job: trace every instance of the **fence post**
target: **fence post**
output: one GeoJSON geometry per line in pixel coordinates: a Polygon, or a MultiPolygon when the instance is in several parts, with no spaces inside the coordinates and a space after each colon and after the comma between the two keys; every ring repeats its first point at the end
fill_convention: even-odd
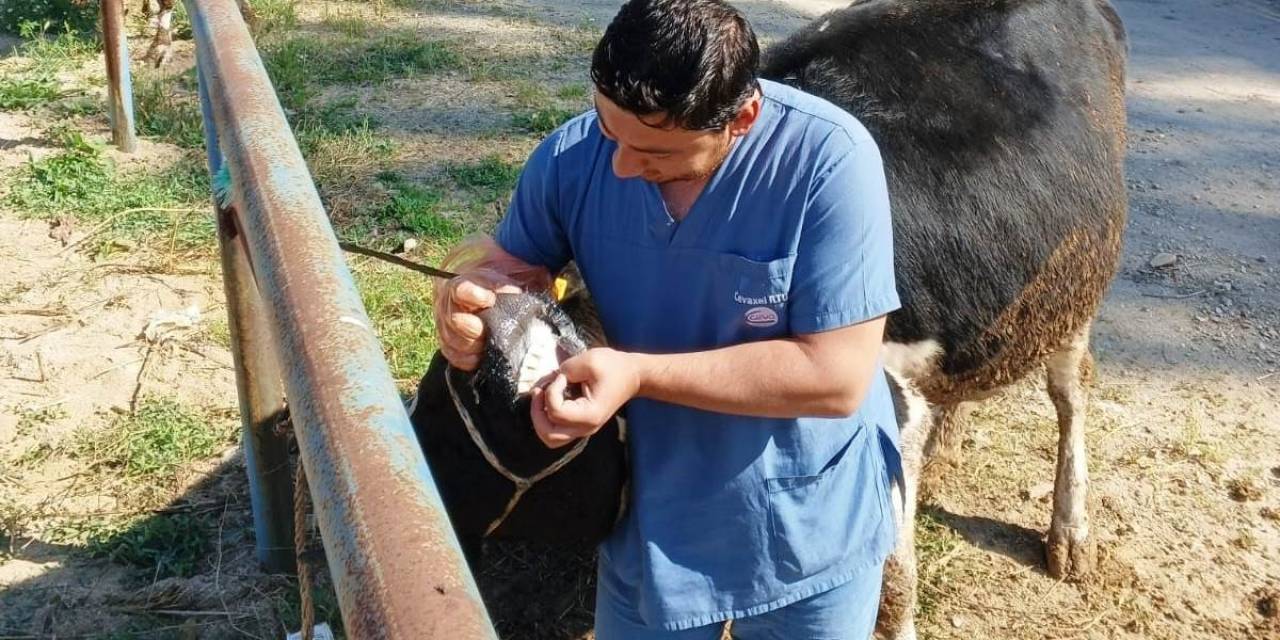
{"type": "MultiPolygon", "coordinates": [[[[278,358],[233,209],[214,202],[233,360],[242,424],[242,448],[248,480],[258,562],[266,572],[291,573],[296,569],[293,542],[292,476],[289,465],[287,436],[276,428],[285,411],[283,382],[278,358]]],[[[216,126],[210,116],[206,80],[197,66],[197,76],[210,175],[218,176],[222,163],[216,126]]]]}
{"type": "Polygon", "coordinates": [[[131,77],[127,38],[125,34],[122,0],[101,0],[100,4],[105,60],[107,76],[108,111],[112,132],[112,142],[124,153],[134,153],[138,147],[135,129],[131,77]]]}

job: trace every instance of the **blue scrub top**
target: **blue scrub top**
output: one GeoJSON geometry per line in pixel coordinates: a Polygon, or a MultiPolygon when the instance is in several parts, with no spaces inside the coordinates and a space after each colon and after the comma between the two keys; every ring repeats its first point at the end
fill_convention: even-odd
{"type": "MultiPolygon", "coordinates": [[[[684,352],[835,329],[897,310],[888,196],[880,154],[869,134],[851,115],[828,102],[783,85],[762,80],[763,107],[757,122],[734,146],[682,222],[671,218],[656,185],[637,178],[617,179],[610,163],[616,144],[600,134],[594,110],[567,122],[538,146],[523,171],[508,212],[494,234],[499,244],[518,258],[556,270],[575,260],[594,299],[611,345],[621,350],[654,353],[684,352]]],[[[869,565],[883,561],[895,543],[886,467],[896,468],[896,419],[884,376],[880,372],[857,413],[842,419],[772,419],[715,413],[639,398],[625,405],[632,470],[629,512],[600,550],[600,594],[643,625],[676,630],[762,613],[840,585],[869,565]]]]}

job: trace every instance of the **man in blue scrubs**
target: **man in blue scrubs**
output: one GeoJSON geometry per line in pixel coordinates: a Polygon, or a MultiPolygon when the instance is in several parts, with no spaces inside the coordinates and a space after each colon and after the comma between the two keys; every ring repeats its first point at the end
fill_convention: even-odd
{"type": "MultiPolygon", "coordinates": [[[[894,283],[889,203],[880,154],[866,130],[851,115],[816,97],[756,77],[759,49],[747,20],[721,0],[630,0],[612,22],[592,57],[595,108],[558,128],[532,153],[494,238],[501,249],[523,262],[555,272],[575,260],[594,299],[612,348],[594,349],[562,363],[558,375],[533,392],[533,421],[544,444],[555,448],[592,434],[617,410],[627,418],[632,474],[629,512],[600,550],[595,632],[599,640],[677,639],[718,640],[727,619],[737,639],[865,639],[874,627],[883,563],[895,542],[887,460],[896,460],[896,421],[879,358],[885,315],[900,306],[894,283]],[[582,385],[583,397],[566,401],[562,392],[570,382],[582,385]]],[[[492,283],[461,276],[445,285],[458,312],[440,319],[442,350],[453,365],[475,368],[484,336],[475,312],[493,303],[492,283]]]]}

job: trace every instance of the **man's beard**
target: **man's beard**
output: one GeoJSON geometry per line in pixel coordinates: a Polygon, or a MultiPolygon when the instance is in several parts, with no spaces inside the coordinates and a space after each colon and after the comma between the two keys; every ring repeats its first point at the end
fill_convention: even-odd
{"type": "Polygon", "coordinates": [[[730,137],[719,151],[715,162],[709,164],[709,168],[669,177],[670,176],[660,176],[655,179],[651,179],[642,175],[644,179],[655,184],[660,185],[679,182],[686,182],[703,181],[708,179],[714,174],[727,158],[732,147],[734,138],[730,137]]]}

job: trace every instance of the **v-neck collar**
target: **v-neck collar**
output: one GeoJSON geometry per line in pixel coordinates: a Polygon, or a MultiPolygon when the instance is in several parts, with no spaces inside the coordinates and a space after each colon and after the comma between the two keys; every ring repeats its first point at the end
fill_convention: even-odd
{"type": "Polygon", "coordinates": [[[709,214],[700,211],[706,208],[705,203],[714,197],[716,189],[728,174],[732,172],[744,147],[758,135],[766,121],[766,116],[772,116],[769,100],[765,99],[762,86],[761,101],[761,112],[753,126],[745,135],[734,138],[731,148],[697,196],[683,219],[677,220],[671,215],[669,209],[658,185],[644,180],[645,189],[656,206],[649,208],[656,213],[650,223],[650,229],[654,236],[665,239],[665,245],[669,247],[686,245],[699,235],[699,230],[704,227],[709,214]]]}
{"type": "Polygon", "coordinates": [[[684,217],[678,220],[673,216],[658,184],[645,181],[645,187],[651,198],[656,201],[659,214],[657,222],[659,228],[665,230],[667,245],[674,245],[678,237],[690,235],[685,229],[706,215],[698,215],[698,211],[721,180],[741,143],[743,137],[736,137],[732,142],[732,146],[723,160],[716,168],[711,176],[695,197],[684,217]]]}

